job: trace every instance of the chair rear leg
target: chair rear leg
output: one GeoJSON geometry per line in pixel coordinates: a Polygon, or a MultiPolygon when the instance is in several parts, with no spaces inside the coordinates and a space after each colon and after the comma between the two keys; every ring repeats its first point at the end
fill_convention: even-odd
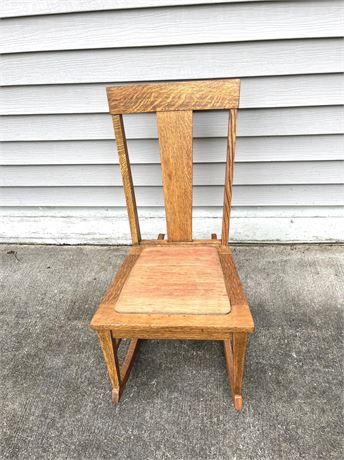
{"type": "Polygon", "coordinates": [[[131,339],[130,342],[127,352],[120,370],[120,382],[121,392],[122,392],[127,381],[130,375],[131,370],[134,363],[134,361],[138,347],[139,343],[139,339],[131,339]]]}
{"type": "Polygon", "coordinates": [[[232,334],[232,338],[224,341],[224,347],[229,383],[231,388],[234,405],[237,411],[241,411],[243,404],[242,389],[247,342],[248,334],[246,333],[239,332],[232,334]]]}

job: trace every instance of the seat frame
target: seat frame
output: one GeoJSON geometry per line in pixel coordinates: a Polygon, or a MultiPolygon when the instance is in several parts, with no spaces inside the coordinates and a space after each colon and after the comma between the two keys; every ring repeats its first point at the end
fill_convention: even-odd
{"type": "Polygon", "coordinates": [[[110,111],[112,116],[133,244],[120,269],[115,276],[91,322],[91,327],[97,332],[112,386],[112,401],[118,402],[130,373],[140,339],[163,339],[214,340],[223,341],[228,378],[235,409],[240,411],[243,405],[242,388],[248,334],[254,332],[254,323],[228,243],[236,133],[237,110],[239,103],[240,80],[205,81],[165,84],[135,85],[107,88],[110,111]],[[232,310],[224,315],[145,314],[121,313],[115,310],[115,305],[126,280],[144,247],[158,245],[192,245],[211,246],[217,249],[232,310]],[[226,109],[230,111],[225,176],[223,215],[221,239],[212,233],[210,240],[192,240],[192,110],[226,109]],[[164,234],[159,234],[156,240],[142,240],[140,230],[133,184],[122,115],[126,113],[136,113],[157,112],[158,126],[168,240],[164,234]],[[132,339],[121,368],[118,359],[118,348],[123,337],[132,339]]]}

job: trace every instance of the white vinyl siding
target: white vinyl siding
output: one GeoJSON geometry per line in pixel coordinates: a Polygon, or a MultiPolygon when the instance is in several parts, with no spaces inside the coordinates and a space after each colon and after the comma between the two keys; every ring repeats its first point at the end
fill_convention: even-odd
{"type": "MultiPolygon", "coordinates": [[[[5,1],[1,3],[2,17],[1,39],[2,63],[0,105],[0,150],[0,202],[3,226],[0,230],[0,241],[71,242],[128,242],[129,234],[125,223],[124,200],[111,120],[108,111],[105,89],[108,85],[215,78],[242,78],[233,200],[233,239],[239,241],[299,241],[338,240],[339,228],[343,229],[344,179],[342,44],[341,20],[343,7],[341,0],[238,1],[154,0],[39,1],[5,1]],[[109,226],[111,218],[118,223],[117,228],[109,226]],[[99,219],[99,234],[95,231],[97,214],[99,219]]],[[[195,112],[194,117],[194,213],[197,225],[208,231],[214,221],[218,227],[222,199],[227,128],[227,114],[223,112],[195,112]]],[[[162,222],[162,203],[161,176],[155,114],[124,116],[138,204],[146,230],[151,237],[162,222]]]]}

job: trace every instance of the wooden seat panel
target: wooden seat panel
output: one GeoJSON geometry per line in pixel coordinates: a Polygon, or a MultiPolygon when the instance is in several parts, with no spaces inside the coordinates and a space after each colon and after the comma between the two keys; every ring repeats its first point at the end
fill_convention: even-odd
{"type": "Polygon", "coordinates": [[[121,291],[115,307],[116,311],[123,313],[206,315],[224,315],[229,313],[231,308],[224,280],[224,276],[217,249],[210,247],[194,247],[182,246],[150,247],[143,249],[128,277],[121,291]]]}

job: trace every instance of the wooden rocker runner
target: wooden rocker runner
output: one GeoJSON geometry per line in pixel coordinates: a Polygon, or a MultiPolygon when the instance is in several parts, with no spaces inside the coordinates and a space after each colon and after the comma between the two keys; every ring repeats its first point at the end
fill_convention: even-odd
{"type": "Polygon", "coordinates": [[[218,80],[179,83],[139,85],[107,88],[107,93],[116,139],[133,244],[128,255],[107,291],[91,323],[91,327],[97,332],[112,385],[112,400],[118,402],[129,375],[140,339],[190,339],[223,341],[229,381],[235,408],[242,410],[242,386],[248,333],[254,332],[254,324],[228,243],[236,132],[237,109],[239,104],[240,80],[218,80]],[[193,110],[210,110],[229,109],[228,141],[225,180],[222,231],[220,240],[214,233],[209,240],[192,240],[192,122],[193,110]],[[161,234],[154,240],[142,240],[141,236],[122,116],[125,113],[157,112],[158,129],[167,230],[167,239],[161,234]],[[131,342],[121,369],[116,355],[121,338],[130,338],[131,342]]]}

